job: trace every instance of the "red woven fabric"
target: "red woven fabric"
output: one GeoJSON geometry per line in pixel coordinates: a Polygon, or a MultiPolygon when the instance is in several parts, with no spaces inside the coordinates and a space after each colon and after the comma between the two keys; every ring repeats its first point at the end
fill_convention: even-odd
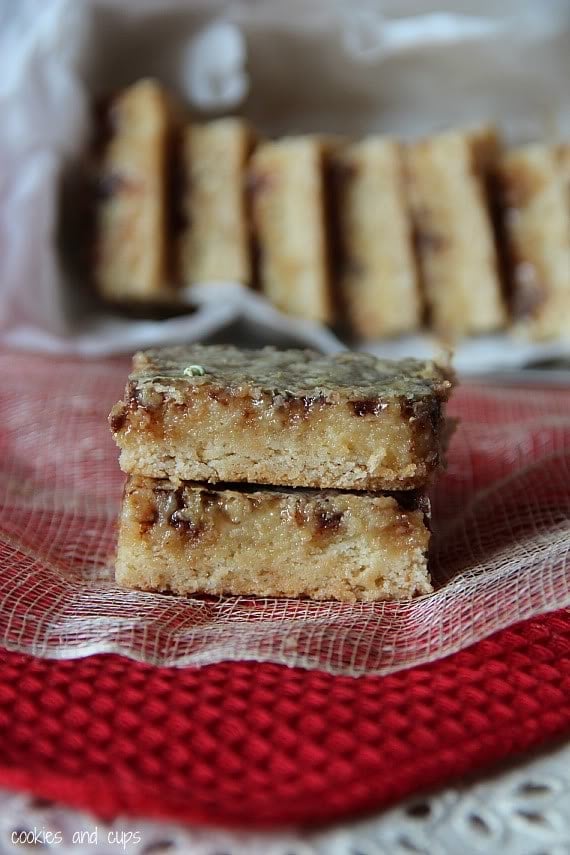
{"type": "Polygon", "coordinates": [[[570,609],[521,623],[446,659],[385,677],[345,678],[269,664],[225,663],[198,669],[159,669],[110,655],[58,662],[7,653],[0,654],[0,784],[84,808],[108,818],[120,813],[200,822],[263,826],[324,822],[382,807],[412,793],[443,783],[570,733],[570,609]]]}
{"type": "MultiPolygon", "coordinates": [[[[0,653],[0,785],[25,789],[109,817],[123,813],[250,827],[335,821],[362,811],[377,810],[405,796],[449,781],[570,733],[570,610],[521,622],[454,655],[387,676],[344,677],[268,664],[226,662],[198,669],[157,668],[108,654],[68,662],[34,658],[18,653],[0,653]]],[[[180,628],[195,629],[193,609],[178,610],[174,598],[130,597],[93,582],[108,579],[121,477],[104,417],[123,384],[126,366],[108,362],[86,363],[4,354],[0,406],[0,540],[0,627],[4,645],[21,650],[69,656],[71,637],[92,651],[102,632],[115,648],[150,657],[183,643],[180,628]]],[[[434,519],[461,524],[440,530],[432,563],[445,585],[404,623],[391,622],[389,609],[371,628],[355,622],[331,645],[323,633],[323,651],[310,661],[317,667],[365,658],[367,649],[393,650],[398,668],[429,649],[432,656],[472,637],[478,614],[489,614],[499,627],[526,615],[567,603],[570,438],[568,390],[504,392],[466,386],[456,394],[450,410],[463,419],[434,499],[434,519]],[[444,598],[456,573],[478,569],[471,588],[454,598],[444,598]],[[494,584],[515,551],[517,555],[501,588],[494,584]],[[447,507],[460,504],[469,512],[456,520],[447,507]]],[[[301,654],[312,647],[314,627],[307,621],[306,636],[293,636],[299,622],[275,620],[270,603],[262,620],[246,621],[241,612],[239,629],[252,627],[265,644],[247,640],[238,653],[276,658],[285,632],[301,654]]],[[[193,639],[192,651],[227,640],[216,652],[220,659],[235,651],[236,623],[214,611],[193,639]]],[[[325,631],[337,625],[333,617],[324,624],[325,631]]]]}

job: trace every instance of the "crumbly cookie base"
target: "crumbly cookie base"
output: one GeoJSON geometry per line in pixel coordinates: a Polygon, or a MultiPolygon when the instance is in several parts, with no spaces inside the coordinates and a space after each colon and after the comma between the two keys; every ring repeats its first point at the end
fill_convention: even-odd
{"type": "Polygon", "coordinates": [[[176,481],[239,482],[328,488],[397,490],[422,486],[435,469],[439,458],[438,438],[417,435],[412,425],[397,414],[385,412],[380,419],[369,415],[356,418],[348,411],[331,409],[313,413],[279,431],[273,425],[281,420],[281,415],[271,410],[254,414],[249,418],[244,414],[249,402],[239,401],[233,407],[197,400],[193,408],[179,413],[174,407],[166,407],[156,422],[147,412],[138,410],[130,417],[135,429],[121,437],[120,465],[123,471],[153,477],[166,477],[176,481]]]}
{"type": "Polygon", "coordinates": [[[306,597],[317,600],[331,599],[348,602],[405,599],[432,592],[426,557],[429,540],[423,509],[410,510],[393,496],[318,491],[261,489],[211,488],[195,484],[174,485],[165,481],[132,476],[127,483],[122,507],[115,580],[121,585],[137,589],[179,594],[248,595],[264,597],[306,597]]]}

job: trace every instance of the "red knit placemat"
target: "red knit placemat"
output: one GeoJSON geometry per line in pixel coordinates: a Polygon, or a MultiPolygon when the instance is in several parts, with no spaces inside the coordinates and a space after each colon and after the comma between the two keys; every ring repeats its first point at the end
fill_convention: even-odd
{"type": "Polygon", "coordinates": [[[327,822],[385,806],[405,796],[447,782],[570,733],[570,609],[522,622],[446,659],[384,677],[348,678],[270,664],[222,663],[199,669],[154,668],[109,654],[71,661],[41,660],[18,654],[0,652],[0,785],[27,790],[109,818],[119,813],[253,827],[327,822]]]}

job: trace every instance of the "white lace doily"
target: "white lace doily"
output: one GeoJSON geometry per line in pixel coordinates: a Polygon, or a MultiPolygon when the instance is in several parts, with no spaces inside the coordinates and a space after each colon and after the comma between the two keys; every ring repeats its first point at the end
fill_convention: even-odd
{"type": "Polygon", "coordinates": [[[485,853],[489,855],[566,855],[570,854],[570,748],[568,744],[480,781],[411,800],[377,817],[315,832],[291,832],[286,834],[236,833],[192,828],[165,823],[120,819],[109,825],[87,815],[17,794],[0,791],[0,855],[30,851],[37,847],[40,851],[74,855],[109,855],[121,852],[130,855],[449,855],[485,853]],[[73,842],[74,834],[83,836],[83,843],[73,842]]]}

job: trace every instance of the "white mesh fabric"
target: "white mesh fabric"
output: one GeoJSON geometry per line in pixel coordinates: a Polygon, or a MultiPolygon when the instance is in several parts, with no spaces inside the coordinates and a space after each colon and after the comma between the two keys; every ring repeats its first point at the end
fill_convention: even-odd
{"type": "Polygon", "coordinates": [[[346,604],[246,598],[186,599],[127,591],[114,586],[113,573],[115,530],[123,479],[105,416],[121,395],[129,361],[82,362],[0,352],[0,643],[12,650],[52,657],[71,657],[109,650],[158,665],[204,664],[232,658],[270,661],[346,674],[383,674],[444,656],[516,621],[570,604],[570,391],[466,386],[458,389],[448,411],[462,420],[450,447],[448,468],[434,488],[432,571],[438,588],[435,594],[409,602],[382,604],[346,604]]]}

